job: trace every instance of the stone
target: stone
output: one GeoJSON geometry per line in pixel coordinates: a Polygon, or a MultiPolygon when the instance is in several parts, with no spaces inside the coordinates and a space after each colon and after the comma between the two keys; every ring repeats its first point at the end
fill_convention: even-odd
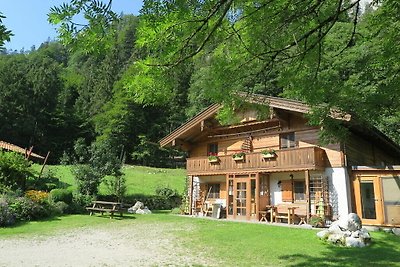
{"type": "Polygon", "coordinates": [[[398,235],[396,236],[400,236],[400,228],[393,228],[392,230],[393,234],[398,235]]]}
{"type": "Polygon", "coordinates": [[[140,209],[144,208],[144,204],[142,202],[138,201],[132,206],[133,207],[128,208],[128,212],[131,213],[137,213],[137,210],[140,209]]]}
{"type": "Polygon", "coordinates": [[[345,240],[345,245],[348,247],[365,247],[366,244],[364,243],[362,239],[353,237],[346,237],[345,240]]]}
{"type": "Polygon", "coordinates": [[[323,231],[319,231],[317,234],[317,236],[321,239],[326,239],[328,237],[329,233],[329,231],[327,230],[321,230],[323,231]]]}
{"type": "Polygon", "coordinates": [[[362,228],[361,220],[358,215],[354,213],[350,213],[348,216],[344,216],[337,221],[334,221],[328,229],[318,232],[317,235],[319,238],[324,239],[333,244],[351,247],[363,247],[367,245],[371,242],[371,238],[369,233],[367,229],[362,228]]]}

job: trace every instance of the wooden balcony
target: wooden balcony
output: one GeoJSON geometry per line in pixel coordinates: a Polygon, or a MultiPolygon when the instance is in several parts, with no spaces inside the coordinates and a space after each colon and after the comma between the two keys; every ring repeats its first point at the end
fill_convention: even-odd
{"type": "Polygon", "coordinates": [[[276,156],[273,158],[264,159],[262,153],[250,153],[245,155],[245,159],[242,161],[235,161],[231,155],[219,156],[219,161],[211,164],[206,157],[187,158],[187,171],[189,175],[212,175],[241,172],[274,172],[283,171],[312,170],[323,169],[325,166],[325,151],[318,147],[306,147],[302,148],[288,149],[276,151],[276,156]]]}

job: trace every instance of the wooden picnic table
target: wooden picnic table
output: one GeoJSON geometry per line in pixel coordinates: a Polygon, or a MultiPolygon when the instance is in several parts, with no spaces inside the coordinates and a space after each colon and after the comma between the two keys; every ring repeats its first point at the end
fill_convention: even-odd
{"type": "Polygon", "coordinates": [[[119,214],[122,218],[123,214],[123,203],[118,202],[98,201],[93,201],[91,207],[86,207],[86,210],[90,211],[90,216],[97,212],[101,213],[102,215],[105,213],[110,213],[110,218],[113,218],[114,214],[119,214]]]}

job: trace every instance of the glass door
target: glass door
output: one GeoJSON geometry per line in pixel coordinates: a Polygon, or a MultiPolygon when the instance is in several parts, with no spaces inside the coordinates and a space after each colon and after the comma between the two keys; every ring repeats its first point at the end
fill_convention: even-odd
{"type": "Polygon", "coordinates": [[[247,181],[239,181],[241,182],[236,182],[236,218],[244,217],[243,218],[244,220],[247,216],[248,211],[247,208],[247,181]]]}
{"type": "Polygon", "coordinates": [[[375,176],[360,176],[358,180],[355,185],[356,202],[358,202],[357,209],[357,213],[361,218],[363,224],[383,224],[383,212],[381,191],[380,178],[375,176]]]}

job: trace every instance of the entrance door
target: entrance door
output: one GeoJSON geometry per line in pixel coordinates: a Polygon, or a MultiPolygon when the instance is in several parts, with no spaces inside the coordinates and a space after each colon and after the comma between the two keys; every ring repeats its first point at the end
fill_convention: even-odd
{"type": "Polygon", "coordinates": [[[227,206],[227,217],[230,218],[242,220],[258,220],[257,216],[258,206],[258,193],[257,179],[258,179],[256,174],[242,175],[232,175],[227,176],[228,191],[227,206]]]}
{"type": "Polygon", "coordinates": [[[383,224],[383,218],[382,201],[380,181],[379,177],[373,176],[359,176],[356,180],[354,185],[356,201],[357,210],[357,214],[361,217],[362,223],[369,224],[383,224]]]}
{"type": "Polygon", "coordinates": [[[236,198],[235,200],[236,204],[235,213],[235,217],[239,219],[247,219],[247,216],[249,211],[247,207],[248,187],[248,181],[236,181],[236,198]]]}

